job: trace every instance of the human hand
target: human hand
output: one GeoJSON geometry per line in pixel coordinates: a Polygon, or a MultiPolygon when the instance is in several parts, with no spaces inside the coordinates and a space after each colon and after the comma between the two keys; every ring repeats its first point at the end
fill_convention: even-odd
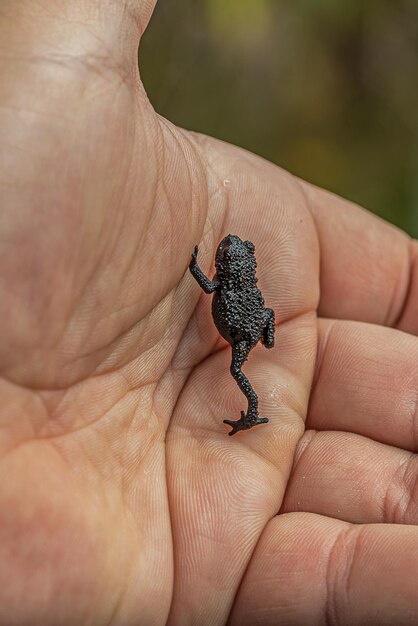
{"type": "Polygon", "coordinates": [[[1,625],[160,624],[322,624],[413,624],[417,619],[415,582],[418,572],[416,429],[418,334],[417,245],[398,231],[348,203],[304,183],[263,160],[226,144],[181,130],[155,114],[137,77],[136,48],[154,2],[130,0],[39,0],[31,2],[4,0],[0,12],[1,237],[0,242],[1,397],[0,418],[0,621],[1,625]],[[222,418],[239,416],[244,400],[229,374],[230,349],[217,335],[210,316],[210,298],[203,297],[187,270],[192,249],[199,242],[199,262],[208,274],[218,241],[229,231],[255,242],[262,293],[278,318],[275,350],[254,349],[245,368],[260,397],[260,408],[270,424],[229,439],[222,418]]]}

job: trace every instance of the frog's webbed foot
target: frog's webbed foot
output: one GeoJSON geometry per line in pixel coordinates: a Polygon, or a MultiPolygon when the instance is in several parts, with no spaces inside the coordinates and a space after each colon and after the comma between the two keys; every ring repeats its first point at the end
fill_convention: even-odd
{"type": "Polygon", "coordinates": [[[228,434],[231,436],[241,430],[246,430],[251,428],[259,424],[266,423],[269,421],[268,418],[260,418],[256,415],[254,416],[248,415],[243,411],[241,411],[241,418],[238,420],[223,420],[224,423],[232,427],[232,430],[228,434]]]}

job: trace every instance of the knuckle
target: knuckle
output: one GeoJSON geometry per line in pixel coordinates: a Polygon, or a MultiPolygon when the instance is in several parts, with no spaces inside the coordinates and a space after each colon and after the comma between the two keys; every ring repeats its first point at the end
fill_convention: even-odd
{"type": "Polygon", "coordinates": [[[385,496],[383,506],[384,521],[387,523],[410,524],[415,524],[418,520],[418,457],[411,453],[398,467],[388,485],[385,496]]]}
{"type": "Polygon", "coordinates": [[[350,595],[354,570],[357,560],[357,556],[361,548],[365,526],[350,526],[343,529],[337,537],[332,547],[328,556],[326,575],[326,589],[327,591],[325,609],[325,624],[336,625],[347,623],[347,617],[352,614],[352,609],[350,595]]]}

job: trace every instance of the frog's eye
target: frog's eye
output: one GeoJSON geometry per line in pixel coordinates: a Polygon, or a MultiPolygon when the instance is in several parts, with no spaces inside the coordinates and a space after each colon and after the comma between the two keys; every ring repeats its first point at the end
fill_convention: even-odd
{"type": "Polygon", "coordinates": [[[245,247],[249,250],[249,252],[253,254],[255,251],[255,247],[253,243],[250,241],[248,240],[244,242],[245,247]]]}

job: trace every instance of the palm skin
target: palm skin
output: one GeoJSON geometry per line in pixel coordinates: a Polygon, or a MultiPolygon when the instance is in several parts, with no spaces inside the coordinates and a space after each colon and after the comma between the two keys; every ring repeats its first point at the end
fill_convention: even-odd
{"type": "Polygon", "coordinates": [[[388,607],[396,607],[397,623],[414,624],[415,581],[418,568],[418,548],[414,422],[418,373],[416,246],[406,236],[355,207],[298,180],[265,161],[236,148],[176,128],[154,112],[137,77],[136,44],[152,10],[151,2],[37,2],[4,2],[0,11],[1,238],[0,243],[1,394],[0,419],[0,625],[110,624],[115,625],[254,624],[393,623],[388,607]],[[210,298],[203,298],[187,270],[192,250],[199,242],[199,263],[209,276],[217,243],[228,231],[255,241],[261,290],[279,320],[275,350],[254,349],[245,369],[260,397],[260,408],[270,424],[229,438],[221,419],[238,417],[244,402],[229,373],[230,346],[220,339],[210,318],[210,298]]]}

